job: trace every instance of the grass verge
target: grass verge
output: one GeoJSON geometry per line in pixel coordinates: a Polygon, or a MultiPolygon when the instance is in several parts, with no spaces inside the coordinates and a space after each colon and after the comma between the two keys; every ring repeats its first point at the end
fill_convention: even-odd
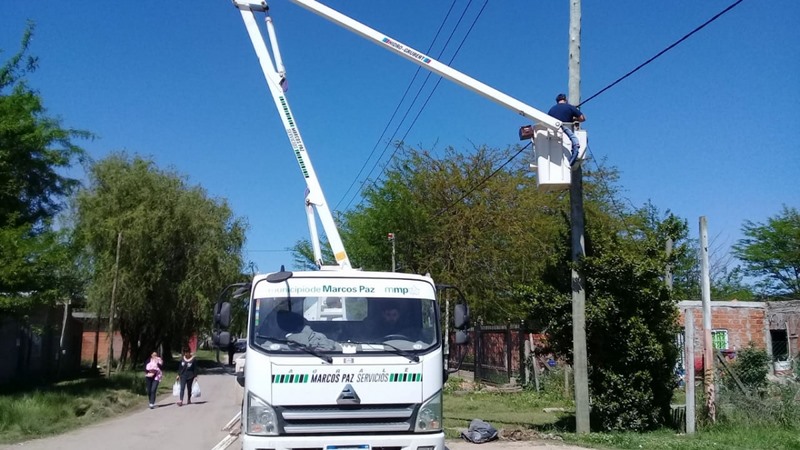
{"type": "Polygon", "coordinates": [[[669,449],[682,450],[757,449],[800,450],[800,413],[794,414],[800,407],[796,405],[800,395],[793,388],[782,396],[774,395],[774,406],[762,398],[756,407],[753,399],[748,399],[749,403],[739,403],[719,402],[720,422],[713,426],[699,424],[696,434],[686,435],[673,429],[663,429],[645,433],[627,432],[591,433],[578,436],[574,431],[574,408],[571,401],[562,396],[525,390],[520,392],[492,392],[481,386],[472,391],[463,392],[449,382],[445,388],[444,411],[444,425],[447,438],[460,438],[460,431],[467,428],[471,419],[478,418],[484,420],[502,432],[502,438],[516,440],[549,439],[561,440],[575,445],[601,449],[669,449]],[[754,416],[759,416],[762,420],[742,416],[748,411],[754,416]],[[561,408],[552,412],[545,412],[544,408],[561,408]]]}
{"type": "Polygon", "coordinates": [[[446,438],[459,438],[461,430],[468,428],[471,420],[476,418],[486,421],[499,430],[503,430],[502,436],[522,440],[540,437],[551,437],[553,432],[562,428],[566,422],[570,422],[574,410],[569,401],[564,400],[526,390],[512,393],[483,390],[464,392],[446,388],[444,403],[444,425],[446,438]]]}
{"type": "MultiPolygon", "coordinates": [[[[84,426],[127,412],[133,409],[145,407],[147,403],[143,373],[137,370],[115,374],[109,378],[97,375],[43,386],[21,385],[5,386],[0,396],[0,443],[7,444],[53,435],[84,426]]],[[[159,388],[159,394],[171,392],[173,374],[166,372],[159,388]]]]}

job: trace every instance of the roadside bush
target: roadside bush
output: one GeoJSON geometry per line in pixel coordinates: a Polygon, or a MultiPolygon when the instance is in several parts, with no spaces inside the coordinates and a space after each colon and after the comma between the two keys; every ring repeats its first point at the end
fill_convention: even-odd
{"type": "Polygon", "coordinates": [[[755,347],[751,341],[748,347],[739,351],[736,360],[732,366],[732,370],[747,388],[757,390],[766,386],[770,359],[766,351],[755,347]]]}

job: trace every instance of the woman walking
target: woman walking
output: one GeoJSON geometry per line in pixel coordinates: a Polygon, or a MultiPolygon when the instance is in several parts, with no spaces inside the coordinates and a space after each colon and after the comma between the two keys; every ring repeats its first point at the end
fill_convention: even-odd
{"type": "Polygon", "coordinates": [[[149,400],[149,408],[153,409],[155,406],[158,386],[162,377],[162,370],[163,362],[157,352],[153,352],[145,368],[146,374],[146,388],[149,400]]]}
{"type": "Polygon", "coordinates": [[[178,369],[178,374],[176,378],[180,380],[180,395],[177,404],[182,407],[184,392],[187,391],[187,399],[186,404],[191,404],[192,391],[192,387],[194,380],[197,375],[197,368],[195,360],[190,350],[185,350],[178,369]]]}

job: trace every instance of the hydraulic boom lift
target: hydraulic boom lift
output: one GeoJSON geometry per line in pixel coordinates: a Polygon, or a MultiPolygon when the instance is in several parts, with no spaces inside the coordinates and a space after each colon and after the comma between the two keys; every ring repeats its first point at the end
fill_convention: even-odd
{"type": "MultiPolygon", "coordinates": [[[[520,129],[519,136],[521,140],[532,139],[534,144],[534,152],[536,159],[537,181],[540,188],[547,190],[560,190],[569,186],[571,179],[571,168],[568,160],[571,152],[571,143],[562,130],[562,126],[568,126],[557,119],[537,109],[440,62],[433,58],[339,12],[314,0],[291,0],[292,2],[413,62],[424,68],[479,94],[535,122],[533,127],[525,126],[520,129]]],[[[255,0],[233,0],[234,4],[241,10],[264,11],[268,9],[266,2],[255,0]]],[[[587,146],[587,134],[583,129],[575,131],[580,143],[579,161],[583,160],[587,146]]],[[[268,18],[267,23],[269,28],[272,21],[268,18]]]]}
{"type": "Polygon", "coordinates": [[[233,1],[240,12],[258,58],[269,89],[284,126],[307,186],[305,200],[307,218],[315,260],[318,267],[323,268],[322,256],[319,236],[317,230],[314,209],[316,209],[333,253],[338,268],[350,269],[351,265],[331,212],[308,154],[285,94],[287,87],[286,73],[281,57],[273,24],[265,2],[247,2],[233,1]],[[273,52],[271,57],[255,18],[255,13],[265,13],[266,27],[273,52]]]}

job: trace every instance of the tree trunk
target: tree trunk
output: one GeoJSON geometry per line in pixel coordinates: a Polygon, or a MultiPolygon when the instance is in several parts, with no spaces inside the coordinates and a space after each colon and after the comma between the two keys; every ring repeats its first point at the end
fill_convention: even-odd
{"type": "Polygon", "coordinates": [[[120,370],[125,370],[127,366],[130,343],[129,339],[123,336],[122,349],[121,348],[120,359],[119,364],[120,370]]]}

